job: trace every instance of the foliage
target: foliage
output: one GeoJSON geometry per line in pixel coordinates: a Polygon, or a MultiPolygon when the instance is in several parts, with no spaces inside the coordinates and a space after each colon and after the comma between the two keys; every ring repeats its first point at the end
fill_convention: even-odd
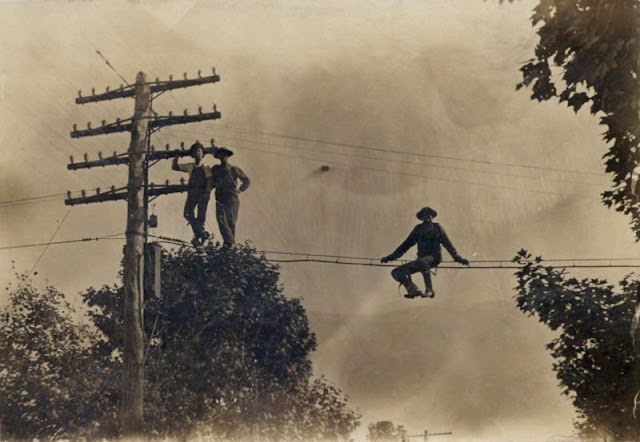
{"type": "Polygon", "coordinates": [[[404,441],[406,436],[406,431],[402,425],[394,426],[392,421],[378,421],[368,425],[368,432],[367,439],[373,442],[376,441],[382,442],[387,441],[404,441]]]}
{"type": "Polygon", "coordinates": [[[40,290],[36,289],[26,275],[17,275],[17,287],[10,287],[9,304],[2,309],[0,328],[0,418],[3,438],[27,439],[52,437],[61,438],[88,436],[114,436],[116,429],[109,425],[109,413],[115,410],[116,396],[100,393],[113,379],[109,378],[104,361],[93,357],[90,344],[98,339],[96,332],[74,321],[75,312],[61,293],[51,287],[40,290]]]}
{"type": "Polygon", "coordinates": [[[617,287],[599,279],[577,279],[568,275],[566,271],[542,265],[541,257],[532,258],[528,252],[521,250],[513,260],[523,266],[516,274],[518,283],[515,296],[518,308],[531,316],[535,316],[558,334],[547,346],[555,360],[553,367],[564,393],[570,396],[578,412],[576,426],[584,437],[592,437],[603,431],[618,440],[636,440],[640,426],[633,418],[631,407],[634,403],[633,372],[634,355],[629,331],[636,303],[636,294],[640,286],[640,281],[628,277],[622,280],[617,287]]]}
{"type": "Polygon", "coordinates": [[[546,100],[556,96],[577,112],[583,105],[590,103],[590,113],[600,115],[600,122],[607,128],[603,139],[612,145],[604,156],[607,172],[612,174],[612,188],[602,194],[604,204],[630,216],[632,228],[640,240],[640,212],[635,184],[632,180],[632,174],[638,163],[637,156],[640,132],[638,105],[640,38],[640,2],[636,0],[541,0],[532,13],[532,24],[538,27],[539,42],[535,50],[535,56],[521,68],[523,80],[517,87],[528,86],[532,91],[531,99],[546,100]]]}
{"type": "MultiPolygon", "coordinates": [[[[239,246],[232,250],[209,247],[199,252],[187,247],[163,253],[162,298],[149,297],[145,302],[145,332],[149,338],[146,359],[145,419],[151,434],[163,436],[190,431],[204,431],[223,439],[267,439],[282,440],[345,439],[357,427],[359,416],[347,406],[346,397],[323,378],[313,380],[310,354],[317,345],[300,300],[285,298],[279,285],[277,268],[249,246],[239,246]]],[[[122,313],[116,301],[122,297],[112,286],[89,291],[83,296],[92,310],[93,320],[108,339],[99,345],[103,355],[115,355],[122,342],[122,313]]]]}
{"type": "MultiPolygon", "coordinates": [[[[346,440],[359,424],[359,415],[348,407],[346,396],[322,377],[313,379],[310,355],[317,345],[300,300],[286,298],[278,282],[278,270],[247,245],[230,250],[210,247],[200,252],[184,248],[163,253],[162,298],[150,297],[145,300],[145,331],[148,339],[145,355],[145,418],[147,435],[159,437],[206,435],[209,439],[232,440],[346,440]]],[[[38,291],[24,275],[16,287],[10,289],[10,303],[2,312],[5,319],[0,325],[0,415],[3,437],[20,439],[45,438],[100,438],[118,436],[117,414],[120,386],[123,313],[122,308],[123,289],[119,286],[90,288],[82,295],[88,309],[90,324],[73,321],[77,316],[62,294],[51,287],[38,291]]]]}

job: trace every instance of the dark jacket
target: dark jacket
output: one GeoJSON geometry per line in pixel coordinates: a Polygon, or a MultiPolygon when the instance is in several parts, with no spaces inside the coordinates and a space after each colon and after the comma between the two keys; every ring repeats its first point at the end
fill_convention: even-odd
{"type": "Polygon", "coordinates": [[[239,191],[241,192],[247,189],[250,184],[250,180],[246,175],[239,167],[231,165],[226,166],[219,164],[212,167],[211,172],[211,182],[213,187],[215,187],[215,196],[218,201],[223,201],[235,198],[237,197],[239,191]],[[238,189],[237,185],[238,179],[242,183],[238,189]]]}
{"type": "Polygon", "coordinates": [[[402,256],[408,249],[417,244],[418,252],[418,258],[429,256],[434,256],[434,261],[433,266],[437,266],[441,262],[442,258],[440,245],[442,244],[455,260],[459,259],[460,257],[442,227],[436,223],[422,223],[415,226],[409,235],[392,254],[388,256],[388,260],[395,260],[402,256]]]}

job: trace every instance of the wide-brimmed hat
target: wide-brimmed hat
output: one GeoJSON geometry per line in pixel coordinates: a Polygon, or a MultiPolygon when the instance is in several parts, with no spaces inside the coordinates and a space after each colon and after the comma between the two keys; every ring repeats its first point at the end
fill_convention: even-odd
{"type": "Polygon", "coordinates": [[[425,207],[419,210],[416,216],[418,219],[423,220],[425,216],[425,215],[429,215],[432,219],[433,218],[437,216],[437,212],[433,209],[429,207],[425,207]]]}
{"type": "Polygon", "coordinates": [[[225,157],[229,157],[233,155],[233,151],[223,147],[219,147],[214,151],[213,155],[214,157],[219,159],[225,157]]]}

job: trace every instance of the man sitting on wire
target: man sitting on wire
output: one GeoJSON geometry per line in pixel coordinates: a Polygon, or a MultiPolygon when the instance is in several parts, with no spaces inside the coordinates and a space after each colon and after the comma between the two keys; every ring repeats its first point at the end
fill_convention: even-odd
{"type": "Polygon", "coordinates": [[[204,155],[204,148],[202,144],[197,141],[190,147],[190,153],[195,162],[191,163],[179,164],[177,156],[173,160],[172,169],[178,171],[189,173],[187,196],[183,213],[184,217],[192,227],[194,237],[192,242],[195,246],[202,245],[206,239],[210,236],[204,229],[206,212],[212,188],[211,175],[211,167],[201,163],[204,155]]]}
{"type": "Polygon", "coordinates": [[[418,252],[418,259],[394,268],[391,273],[392,277],[406,288],[407,292],[404,296],[408,298],[423,297],[435,297],[432,285],[430,270],[437,267],[442,260],[440,244],[444,246],[456,262],[468,266],[470,262],[459,255],[441,226],[431,221],[438,213],[430,207],[423,207],[416,215],[418,219],[422,220],[421,224],[416,225],[407,238],[392,254],[381,258],[381,262],[385,263],[400,258],[408,249],[417,244],[418,252]],[[420,292],[418,287],[412,282],[410,274],[421,272],[425,283],[425,293],[420,292]]]}
{"type": "Polygon", "coordinates": [[[222,238],[224,247],[232,247],[235,243],[235,227],[238,215],[239,205],[238,193],[246,190],[250,184],[250,180],[247,176],[239,167],[232,165],[228,162],[228,158],[233,155],[232,151],[223,147],[219,147],[214,151],[213,156],[220,160],[220,164],[213,166],[211,170],[211,176],[212,186],[215,187],[216,209],[216,216],[222,238]],[[238,188],[238,179],[241,184],[238,188]]]}

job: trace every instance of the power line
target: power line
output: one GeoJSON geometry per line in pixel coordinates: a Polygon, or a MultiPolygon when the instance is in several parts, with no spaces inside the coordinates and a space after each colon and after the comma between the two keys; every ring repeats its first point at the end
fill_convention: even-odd
{"type": "MultiPolygon", "coordinates": [[[[358,260],[376,260],[379,258],[366,257],[348,256],[324,254],[307,253],[284,251],[273,251],[265,250],[261,252],[266,253],[284,255],[299,256],[319,258],[334,258],[358,260]]],[[[640,261],[640,257],[635,258],[551,258],[541,259],[541,262],[584,262],[605,261],[609,262],[618,261],[640,261]]],[[[481,263],[513,263],[511,259],[487,259],[483,260],[475,260],[472,262],[481,263]]],[[[405,263],[412,260],[394,260],[397,262],[405,263]]],[[[443,260],[442,263],[452,263],[456,261],[443,260]]]]}
{"type": "MultiPolygon", "coordinates": [[[[300,141],[353,148],[381,152],[450,160],[511,167],[518,167],[559,172],[565,172],[599,176],[603,175],[599,173],[547,167],[541,166],[496,162],[485,160],[466,159],[459,157],[447,156],[389,149],[385,149],[362,145],[337,142],[265,132],[251,130],[216,124],[215,129],[224,128],[250,134],[278,137],[300,141]]],[[[590,199],[595,199],[590,195],[586,195],[530,189],[524,189],[515,187],[474,182],[448,178],[434,177],[409,173],[356,165],[348,165],[351,167],[368,170],[422,178],[432,180],[474,185],[484,187],[500,188],[513,191],[545,194],[576,197],[590,199]]],[[[244,147],[245,149],[283,156],[315,161],[326,161],[313,158],[273,152],[261,149],[244,147]]],[[[173,94],[169,94],[174,101],[179,102],[173,94]]],[[[281,147],[289,148],[291,147],[282,145],[281,147]]],[[[588,185],[598,185],[593,182],[588,185]]],[[[233,147],[237,149],[243,148],[233,147]]],[[[559,181],[554,179],[549,180],[559,181]]]]}
{"type": "MultiPolygon", "coordinates": [[[[396,264],[389,264],[379,263],[379,258],[359,258],[340,256],[305,254],[286,252],[272,252],[264,251],[264,253],[271,254],[284,254],[300,256],[305,256],[300,258],[286,259],[267,259],[271,262],[286,263],[301,263],[305,262],[360,266],[387,267],[396,267],[400,264],[408,262],[408,260],[398,260],[396,264]]],[[[624,259],[620,258],[613,258],[611,259],[548,259],[541,261],[541,263],[554,262],[568,262],[568,264],[560,265],[544,265],[545,267],[554,268],[640,268],[640,263],[636,264],[612,264],[611,261],[620,261],[624,259]],[[576,264],[576,262],[594,262],[593,264],[576,264]],[[595,262],[606,262],[610,262],[607,264],[596,264],[595,262]]],[[[461,267],[457,265],[449,265],[447,264],[438,266],[439,269],[467,269],[471,270],[484,269],[519,269],[524,266],[515,264],[511,260],[480,260],[476,261],[469,261],[473,264],[478,262],[482,265],[475,265],[467,267],[461,267]],[[489,263],[495,263],[492,265],[486,265],[489,263]]],[[[640,261],[640,258],[627,260],[630,261],[640,261]]],[[[453,264],[453,261],[442,261],[445,263],[449,263],[453,264]]]]}
{"type": "Polygon", "coordinates": [[[560,179],[541,176],[536,176],[508,173],[504,173],[486,170],[481,170],[463,167],[439,165],[420,161],[402,160],[398,160],[351,154],[342,152],[337,152],[292,146],[268,142],[251,140],[233,139],[236,142],[244,142],[261,144],[291,149],[318,153],[322,153],[360,159],[366,159],[376,161],[381,161],[387,163],[397,163],[413,165],[423,165],[428,167],[477,173],[490,175],[530,179],[543,180],[555,182],[568,183],[601,187],[605,187],[605,184],[560,179]]]}
{"type": "MultiPolygon", "coordinates": [[[[35,203],[42,202],[62,197],[68,196],[68,193],[56,193],[58,194],[53,194],[30,197],[20,199],[0,201],[0,209],[11,207],[17,205],[22,205],[35,203]]],[[[141,186],[142,188],[151,189],[156,189],[163,185],[150,184],[148,185],[141,186]]],[[[75,190],[71,191],[67,191],[71,194],[77,194],[83,192],[83,190],[75,190]]],[[[117,190],[123,190],[125,187],[116,189],[117,190]]]]}
{"type": "Polygon", "coordinates": [[[399,150],[378,148],[366,145],[345,143],[340,142],[294,136],[269,132],[253,131],[248,129],[222,125],[216,125],[216,128],[224,128],[251,134],[276,137],[300,141],[329,145],[339,146],[373,151],[398,154],[411,155],[423,157],[444,159],[448,160],[469,162],[481,164],[526,168],[530,169],[554,171],[555,172],[566,172],[589,175],[602,176],[601,173],[577,170],[555,168],[546,166],[519,164],[515,163],[499,162],[486,160],[470,159],[460,157],[441,155],[399,150]]]}
{"type": "MultiPolygon", "coordinates": [[[[588,199],[594,199],[594,196],[559,192],[555,192],[526,188],[522,188],[469,181],[450,178],[434,177],[406,172],[398,171],[394,171],[386,169],[355,165],[351,165],[338,162],[321,160],[316,158],[271,151],[257,148],[243,146],[243,147],[230,145],[235,149],[243,149],[265,153],[273,155],[325,163],[340,167],[345,166],[366,170],[414,177],[437,181],[451,182],[459,184],[467,184],[479,186],[524,192],[576,197],[588,199]]],[[[29,204],[51,200],[61,196],[65,196],[65,193],[58,193],[24,198],[20,199],[0,201],[0,210],[11,206],[29,204]]],[[[76,193],[81,191],[77,190],[71,192],[76,193]]]]}
{"type": "Polygon", "coordinates": [[[112,71],[116,73],[121,80],[128,86],[130,86],[130,83],[114,68],[106,57],[98,50],[96,50],[96,53],[104,60],[106,64],[112,71]]]}
{"type": "MultiPolygon", "coordinates": [[[[410,260],[397,260],[393,263],[379,263],[379,258],[346,256],[283,251],[259,251],[266,254],[277,255],[290,255],[304,257],[289,259],[266,258],[267,262],[282,263],[321,263],[354,266],[377,267],[395,267],[402,263],[408,262],[410,260]],[[358,260],[362,262],[353,262],[358,260]]],[[[640,261],[640,258],[563,258],[561,259],[544,259],[539,263],[556,262],[566,262],[570,264],[558,265],[544,265],[545,268],[559,269],[570,268],[640,268],[640,264],[611,264],[615,261],[640,261]],[[594,262],[594,264],[576,264],[577,262],[594,262]],[[595,264],[595,262],[608,262],[608,264],[595,264]]],[[[476,270],[499,269],[521,269],[523,265],[515,265],[512,260],[475,260],[470,262],[483,264],[468,266],[450,265],[446,264],[454,261],[443,261],[444,265],[440,265],[437,269],[476,270]],[[496,263],[493,265],[485,265],[485,263],[496,263]]],[[[0,251],[7,250],[56,245],[104,240],[122,240],[126,238],[118,237],[122,232],[110,235],[95,237],[90,237],[52,242],[25,244],[0,247],[0,251]]],[[[146,236],[157,238],[159,242],[195,248],[191,243],[179,239],[158,235],[149,234],[146,236]]]]}
{"type": "MultiPolygon", "coordinates": [[[[261,253],[275,255],[286,255],[297,256],[301,258],[285,259],[267,258],[268,262],[285,263],[321,263],[356,266],[379,267],[395,267],[403,263],[409,262],[409,260],[395,260],[396,264],[380,263],[378,258],[306,253],[300,252],[262,250],[261,253]]],[[[560,259],[544,259],[540,263],[555,262],[568,262],[572,264],[560,265],[544,265],[549,268],[640,268],[640,264],[612,264],[613,261],[640,261],[640,258],[562,258],[560,259]],[[577,262],[594,262],[594,264],[574,264],[577,262]],[[595,262],[609,262],[609,264],[595,264],[595,262]]],[[[512,260],[477,260],[470,263],[483,263],[477,266],[462,267],[458,265],[443,265],[437,267],[440,269],[467,269],[471,270],[484,269],[521,269],[523,265],[515,265],[512,260]],[[488,263],[494,263],[494,265],[484,265],[488,263]]],[[[192,244],[179,239],[163,236],[148,234],[148,236],[156,238],[163,242],[195,248],[192,244]]],[[[454,261],[443,261],[443,263],[454,263],[454,261]]]]}
{"type": "Polygon", "coordinates": [[[589,199],[594,199],[593,195],[587,195],[547,191],[528,188],[522,188],[469,181],[450,178],[436,177],[429,176],[407,172],[400,171],[396,171],[380,168],[356,165],[352,165],[331,161],[327,161],[309,157],[287,154],[279,152],[274,152],[262,149],[251,147],[244,147],[229,145],[235,149],[244,149],[261,152],[269,154],[320,162],[327,164],[342,166],[346,166],[358,169],[380,172],[391,174],[407,176],[421,178],[436,181],[451,182],[457,184],[466,184],[484,187],[494,188],[524,192],[544,194],[575,197],[589,199]]]}
{"type": "Polygon", "coordinates": [[[57,198],[66,194],[64,193],[57,193],[55,194],[51,194],[36,196],[17,199],[0,201],[0,207],[16,204],[25,203],[35,202],[40,200],[44,200],[48,199],[57,198]]]}
{"type": "Polygon", "coordinates": [[[61,228],[67,218],[67,217],[70,212],[71,208],[68,208],[62,220],[58,225],[56,229],[50,239],[49,242],[42,251],[41,253],[35,262],[30,272],[31,274],[34,271],[37,265],[48,249],[49,246],[61,228]]]}
{"type": "Polygon", "coordinates": [[[0,250],[10,250],[17,249],[38,247],[45,246],[66,244],[82,242],[86,242],[104,240],[122,240],[126,238],[118,237],[115,236],[122,235],[122,233],[118,233],[116,234],[98,237],[88,237],[76,239],[56,241],[54,242],[36,243],[15,245],[9,246],[0,246],[0,250]]]}
{"type": "MultiPolygon", "coordinates": [[[[305,262],[357,266],[382,267],[396,267],[397,265],[392,264],[370,263],[363,263],[349,262],[338,260],[327,260],[312,258],[304,259],[292,259],[288,260],[276,259],[266,259],[270,262],[283,263],[301,263],[305,262]]],[[[498,269],[520,269],[524,267],[521,265],[495,265],[491,266],[487,265],[473,266],[455,266],[442,265],[437,267],[439,269],[477,270],[498,269]]],[[[544,266],[547,268],[557,269],[574,268],[640,268],[640,264],[636,265],[615,265],[611,264],[603,265],[590,265],[568,264],[566,265],[554,265],[544,266]]]]}
{"type": "MultiPolygon", "coordinates": [[[[66,135],[62,135],[58,129],[51,126],[49,122],[41,118],[31,109],[14,103],[6,103],[17,108],[21,112],[15,112],[15,114],[29,114],[32,118],[23,119],[25,120],[20,122],[30,127],[33,132],[39,135],[45,141],[46,145],[52,147],[66,158],[68,154],[67,150],[69,147],[78,153],[83,154],[80,150],[72,144],[68,143],[66,135]],[[32,120],[37,121],[37,124],[32,123],[32,120]]],[[[49,173],[50,168],[40,168],[37,174],[48,176],[50,181],[55,177],[49,173]]],[[[96,168],[91,172],[94,177],[108,176],[106,171],[99,172],[96,168]]],[[[103,140],[99,142],[105,150],[107,147],[103,140]]],[[[37,167],[37,163],[30,163],[30,167],[37,167]]]]}
{"type": "MultiPolygon", "coordinates": [[[[566,173],[571,173],[596,176],[603,177],[602,173],[577,170],[556,168],[544,166],[493,161],[472,159],[452,156],[441,155],[391,149],[387,149],[360,144],[355,144],[326,140],[296,136],[271,132],[257,131],[244,128],[235,127],[216,123],[214,127],[211,123],[206,122],[202,125],[213,127],[217,129],[225,129],[242,133],[253,135],[276,137],[298,141],[351,148],[365,150],[387,153],[410,155],[414,156],[475,163],[479,164],[503,166],[508,167],[515,167],[566,173]]],[[[177,103],[182,104],[171,92],[170,97],[177,103]]]]}
{"type": "MultiPolygon", "coordinates": [[[[458,184],[468,184],[483,187],[496,188],[524,192],[554,195],[575,197],[589,199],[596,199],[591,195],[587,195],[568,193],[539,190],[528,188],[522,188],[469,181],[450,178],[428,176],[414,173],[399,171],[394,171],[386,169],[365,166],[355,165],[304,156],[300,155],[296,155],[279,152],[274,152],[269,150],[252,147],[229,145],[227,146],[238,150],[250,150],[274,155],[307,160],[317,162],[321,162],[325,164],[338,165],[338,167],[345,166],[359,169],[420,178],[436,181],[450,182],[458,184]]],[[[201,132],[194,132],[197,134],[204,134],[201,132]]]]}
{"type": "MultiPolygon", "coordinates": [[[[540,176],[525,175],[512,173],[505,173],[488,170],[482,170],[465,167],[449,166],[436,164],[420,161],[381,158],[363,155],[358,155],[349,153],[315,149],[298,146],[288,145],[264,141],[240,139],[231,137],[227,135],[220,135],[224,138],[229,138],[233,142],[237,142],[259,144],[284,148],[288,149],[333,155],[337,155],[350,158],[363,159],[388,163],[397,163],[413,165],[423,165],[428,167],[451,170],[476,173],[488,175],[540,180],[546,181],[593,186],[604,188],[606,184],[587,182],[540,176]]],[[[187,130],[177,130],[180,132],[187,132],[187,130]]],[[[187,133],[194,133],[190,131],[187,133]]]]}

